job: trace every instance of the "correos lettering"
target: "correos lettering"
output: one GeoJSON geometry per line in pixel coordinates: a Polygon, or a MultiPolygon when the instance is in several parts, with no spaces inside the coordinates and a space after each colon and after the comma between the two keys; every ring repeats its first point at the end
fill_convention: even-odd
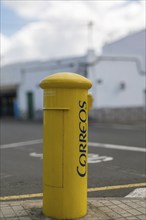
{"type": "Polygon", "coordinates": [[[87,158],[86,154],[87,148],[87,102],[85,101],[79,101],[79,108],[80,106],[79,115],[79,132],[80,130],[79,137],[79,154],[80,152],[79,161],[79,165],[77,167],[77,174],[78,172],[79,176],[84,177],[86,174],[86,168],[87,158]]]}

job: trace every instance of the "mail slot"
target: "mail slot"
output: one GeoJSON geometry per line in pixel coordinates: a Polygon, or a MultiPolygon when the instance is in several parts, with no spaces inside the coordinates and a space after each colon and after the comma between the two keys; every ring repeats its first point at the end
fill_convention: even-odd
{"type": "Polygon", "coordinates": [[[45,78],[41,81],[40,86],[44,90],[43,123],[44,130],[43,145],[43,212],[46,216],[61,219],[68,219],[79,218],[85,215],[87,211],[87,163],[88,141],[88,90],[92,85],[91,81],[80,75],[73,73],[56,73],[45,78]]]}

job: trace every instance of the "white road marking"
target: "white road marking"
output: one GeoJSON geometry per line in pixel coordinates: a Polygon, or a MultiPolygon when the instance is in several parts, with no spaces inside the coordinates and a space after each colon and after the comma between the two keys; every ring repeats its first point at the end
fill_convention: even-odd
{"type": "MultiPolygon", "coordinates": [[[[96,163],[105,162],[113,160],[113,157],[101,156],[100,156],[97,154],[90,153],[92,154],[88,154],[88,163],[96,163]]],[[[43,154],[41,153],[31,152],[33,153],[29,153],[29,156],[38,158],[43,159],[43,154]]]]}
{"type": "Polygon", "coordinates": [[[38,140],[33,140],[22,142],[13,143],[9,144],[5,144],[0,146],[0,149],[14,148],[19,147],[33,145],[42,143],[44,141],[41,139],[36,139],[38,140]]]}
{"type": "MultiPolygon", "coordinates": [[[[133,151],[142,152],[146,152],[146,149],[141,147],[127,146],[120,145],[110,144],[98,143],[90,142],[87,144],[91,147],[95,147],[106,148],[111,149],[122,150],[133,151]]],[[[19,147],[32,145],[39,144],[40,144],[44,141],[41,139],[36,139],[38,140],[33,140],[22,142],[13,143],[9,144],[5,144],[0,146],[0,150],[1,149],[15,148],[19,147]]]]}
{"type": "Polygon", "coordinates": [[[146,149],[144,148],[139,147],[129,146],[117,145],[111,144],[97,143],[89,142],[88,145],[92,147],[98,147],[103,148],[114,149],[118,150],[133,151],[142,152],[146,152],[146,149]]]}
{"type": "Polygon", "coordinates": [[[124,197],[128,198],[135,197],[140,198],[138,197],[145,198],[146,198],[146,188],[138,188],[136,189],[130,193],[126,196],[124,197]]]}
{"type": "Polygon", "coordinates": [[[5,174],[1,173],[0,175],[0,179],[4,179],[12,176],[13,175],[7,174],[5,174]]]}
{"type": "Polygon", "coordinates": [[[105,162],[113,160],[113,157],[104,156],[100,156],[97,154],[89,153],[88,156],[88,163],[98,163],[105,162]]]}
{"type": "MultiPolygon", "coordinates": [[[[97,163],[106,162],[114,159],[112,158],[114,157],[100,156],[97,154],[88,154],[88,163],[97,163]]],[[[33,153],[29,153],[29,156],[32,157],[36,157],[42,159],[43,159],[43,154],[41,153],[31,152],[33,153]]]]}
{"type": "Polygon", "coordinates": [[[33,152],[29,154],[29,156],[36,157],[40,157],[40,159],[43,159],[43,155],[44,154],[40,153],[33,152]]]}

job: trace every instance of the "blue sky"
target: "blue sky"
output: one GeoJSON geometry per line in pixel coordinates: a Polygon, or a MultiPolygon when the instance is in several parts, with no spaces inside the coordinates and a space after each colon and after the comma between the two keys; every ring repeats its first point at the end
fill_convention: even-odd
{"type": "Polygon", "coordinates": [[[7,6],[2,2],[1,5],[1,33],[2,33],[7,36],[11,36],[12,35],[22,27],[25,25],[29,22],[31,22],[31,20],[26,19],[21,16],[18,15],[14,10],[7,6]]]}
{"type": "MultiPolygon", "coordinates": [[[[35,21],[32,19],[25,18],[23,17],[18,15],[14,10],[9,7],[3,2],[1,2],[1,33],[2,33],[7,36],[9,36],[13,34],[17,31],[22,27],[30,22],[35,21]]],[[[124,5],[130,4],[134,2],[139,2],[143,0],[128,0],[122,5],[124,5]]]]}
{"type": "Polygon", "coordinates": [[[145,0],[121,0],[115,1],[111,0],[85,1],[68,1],[62,0],[58,1],[36,0],[38,1],[30,0],[20,0],[22,1],[14,0],[1,0],[1,32],[0,34],[2,46],[1,55],[5,63],[29,60],[40,59],[49,59],[51,58],[73,56],[85,54],[88,48],[88,23],[93,20],[93,33],[91,37],[93,42],[92,46],[97,53],[97,54],[101,53],[103,45],[106,43],[111,42],[127,35],[132,32],[135,32],[145,28],[145,0]]]}

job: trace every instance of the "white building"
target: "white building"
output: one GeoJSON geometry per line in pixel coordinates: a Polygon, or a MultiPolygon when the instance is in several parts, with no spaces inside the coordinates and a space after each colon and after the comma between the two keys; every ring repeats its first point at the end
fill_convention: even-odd
{"type": "Polygon", "coordinates": [[[133,57],[138,58],[139,61],[141,65],[141,70],[145,72],[146,72],[146,29],[145,29],[138,32],[128,35],[128,36],[114,42],[110,44],[105,45],[103,48],[103,55],[110,56],[120,56],[133,57]]]}
{"type": "Polygon", "coordinates": [[[23,118],[35,118],[39,117],[39,113],[42,111],[43,93],[39,86],[39,82],[45,77],[51,74],[58,72],[72,72],[79,73],[86,76],[86,67],[85,69],[86,57],[85,56],[81,57],[71,58],[56,60],[52,60],[43,62],[37,61],[33,62],[21,63],[12,64],[1,67],[1,79],[0,102],[0,116],[13,116],[23,118]]]}
{"type": "Polygon", "coordinates": [[[88,70],[88,78],[92,80],[93,84],[91,91],[93,95],[94,99],[92,116],[98,119],[98,121],[116,121],[123,120],[121,121],[134,120],[144,120],[144,111],[146,103],[146,92],[145,75],[137,58],[127,57],[121,57],[101,56],[96,59],[93,63],[89,65],[88,70]]]}
{"type": "Polygon", "coordinates": [[[130,118],[133,120],[142,120],[145,116],[144,109],[146,109],[146,54],[145,56],[146,49],[145,45],[146,35],[146,30],[141,30],[141,31],[131,34],[121,39],[110,44],[105,45],[103,48],[103,53],[101,57],[97,57],[89,68],[88,71],[88,76],[93,82],[93,86],[92,91],[94,98],[94,116],[100,120],[106,119],[106,121],[117,117],[117,119],[124,115],[122,120],[130,118]],[[98,115],[96,110],[96,109],[98,109],[98,115]]]}
{"type": "Polygon", "coordinates": [[[144,46],[144,32],[142,32],[129,36],[114,43],[107,45],[103,48],[103,56],[97,57],[93,51],[89,51],[85,56],[79,57],[56,60],[52,60],[43,62],[38,61],[26,63],[20,63],[8,65],[1,68],[1,91],[0,100],[1,110],[0,112],[1,116],[8,115],[15,115],[15,117],[26,118],[39,118],[42,114],[43,91],[39,87],[39,82],[47,75],[59,72],[75,72],[87,77],[92,80],[93,86],[90,92],[92,92],[94,101],[93,104],[93,109],[89,116],[95,117],[100,121],[107,120],[105,121],[114,120],[128,120],[129,118],[132,120],[143,120],[146,95],[145,82],[145,56],[142,46],[137,46],[137,42],[138,42],[144,46]],[[129,45],[129,49],[127,51],[127,45],[129,45]]]}

